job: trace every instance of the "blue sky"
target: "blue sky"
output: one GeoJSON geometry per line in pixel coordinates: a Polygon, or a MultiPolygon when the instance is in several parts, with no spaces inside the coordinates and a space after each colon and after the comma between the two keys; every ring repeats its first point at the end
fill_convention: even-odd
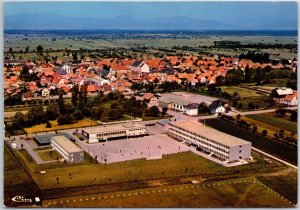
{"type": "Polygon", "coordinates": [[[297,18],[297,6],[296,2],[279,2],[273,1],[275,2],[143,2],[145,3],[137,2],[6,2],[4,5],[4,9],[5,15],[13,15],[21,13],[47,13],[63,15],[67,17],[82,17],[105,18],[109,18],[124,15],[136,18],[150,18],[183,16],[193,18],[200,18],[210,20],[215,20],[230,21],[234,20],[241,24],[243,23],[243,19],[253,19],[256,21],[270,19],[279,18],[283,21],[289,20],[297,18]]]}

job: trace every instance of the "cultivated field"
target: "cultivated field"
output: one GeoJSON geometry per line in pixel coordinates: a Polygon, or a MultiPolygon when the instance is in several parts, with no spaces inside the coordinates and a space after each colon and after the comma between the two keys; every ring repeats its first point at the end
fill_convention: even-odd
{"type": "Polygon", "coordinates": [[[263,96],[260,94],[256,92],[258,91],[250,90],[248,89],[235,86],[222,86],[220,87],[222,92],[226,92],[232,95],[232,94],[236,92],[236,93],[240,94],[240,95],[242,98],[247,97],[254,97],[263,96]]]}
{"type": "Polygon", "coordinates": [[[220,131],[246,140],[252,142],[252,146],[253,146],[266,152],[284,160],[296,165],[297,163],[297,148],[293,147],[277,141],[273,140],[262,135],[251,131],[245,128],[243,128],[230,122],[224,120],[218,119],[208,119],[210,120],[206,120],[206,124],[220,131]]]}
{"type": "Polygon", "coordinates": [[[222,181],[203,184],[193,184],[177,185],[169,187],[159,187],[113,193],[97,194],[89,196],[79,196],[53,200],[47,200],[43,202],[43,207],[112,207],[116,208],[121,207],[129,208],[131,207],[150,208],[157,207],[164,208],[168,207],[170,208],[174,207],[181,208],[187,207],[194,208],[204,208],[241,207],[294,207],[292,204],[272,190],[266,187],[260,182],[255,179],[235,179],[233,180],[222,181]]]}
{"type": "Polygon", "coordinates": [[[32,126],[33,127],[28,128],[24,128],[24,131],[28,133],[26,134],[31,134],[36,133],[53,131],[58,130],[70,129],[86,127],[93,126],[99,125],[98,124],[96,121],[87,119],[82,119],[84,120],[79,120],[76,122],[72,124],[62,125],[58,125],[57,120],[49,121],[51,123],[52,127],[50,128],[46,128],[46,123],[32,126]]]}
{"type": "Polygon", "coordinates": [[[277,130],[283,129],[294,133],[296,134],[297,132],[297,122],[293,122],[286,118],[277,117],[276,118],[275,113],[265,113],[267,114],[254,115],[250,115],[246,117],[254,120],[262,122],[263,123],[265,123],[277,128],[277,130]]]}

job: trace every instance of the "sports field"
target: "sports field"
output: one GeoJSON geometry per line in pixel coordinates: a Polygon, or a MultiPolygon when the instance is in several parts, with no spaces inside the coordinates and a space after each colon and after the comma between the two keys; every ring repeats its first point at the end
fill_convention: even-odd
{"type": "Polygon", "coordinates": [[[147,208],[160,207],[160,208],[171,207],[184,208],[182,207],[199,208],[204,208],[215,207],[213,208],[236,207],[294,207],[291,203],[281,196],[255,179],[234,179],[236,180],[231,180],[200,184],[192,184],[178,185],[167,187],[152,188],[120,192],[71,197],[62,199],[46,200],[42,203],[44,207],[115,207],[113,208],[123,207],[127,208],[134,207],[143,207],[147,208]]]}

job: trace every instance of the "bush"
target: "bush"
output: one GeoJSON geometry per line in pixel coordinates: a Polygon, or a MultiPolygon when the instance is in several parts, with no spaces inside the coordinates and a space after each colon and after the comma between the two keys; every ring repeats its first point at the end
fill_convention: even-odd
{"type": "Polygon", "coordinates": [[[79,120],[83,119],[84,116],[83,115],[81,111],[76,111],[72,114],[72,118],[75,120],[79,120]]]}
{"type": "Polygon", "coordinates": [[[72,124],[73,122],[73,120],[71,116],[69,115],[63,115],[59,116],[59,117],[57,121],[59,125],[72,124]]]}
{"type": "Polygon", "coordinates": [[[52,124],[48,121],[47,120],[46,127],[47,128],[51,128],[52,126],[52,124]]]}
{"type": "Polygon", "coordinates": [[[262,135],[267,136],[268,133],[267,130],[262,130],[262,135]]]}

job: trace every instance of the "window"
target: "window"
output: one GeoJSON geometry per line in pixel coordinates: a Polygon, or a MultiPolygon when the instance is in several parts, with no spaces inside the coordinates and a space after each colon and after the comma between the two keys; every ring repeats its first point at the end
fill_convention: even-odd
{"type": "Polygon", "coordinates": [[[242,153],[242,150],[239,150],[239,153],[242,153]]]}

